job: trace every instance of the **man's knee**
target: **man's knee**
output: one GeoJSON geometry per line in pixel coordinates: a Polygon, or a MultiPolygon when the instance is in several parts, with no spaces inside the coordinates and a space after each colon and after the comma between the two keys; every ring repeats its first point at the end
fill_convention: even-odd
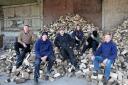
{"type": "Polygon", "coordinates": [[[48,61],[53,63],[55,61],[55,57],[56,56],[52,55],[48,57],[48,61]]]}
{"type": "Polygon", "coordinates": [[[35,62],[35,66],[36,66],[40,65],[41,61],[42,60],[36,59],[35,62]]]}
{"type": "Polygon", "coordinates": [[[102,61],[103,60],[101,56],[95,56],[95,59],[93,60],[98,61],[102,61]]]}
{"type": "Polygon", "coordinates": [[[111,63],[106,63],[105,69],[106,68],[107,69],[111,69],[112,63],[110,62],[111,63]]]}
{"type": "Polygon", "coordinates": [[[18,48],[19,47],[19,43],[17,42],[15,42],[14,45],[15,48],[18,48]]]}

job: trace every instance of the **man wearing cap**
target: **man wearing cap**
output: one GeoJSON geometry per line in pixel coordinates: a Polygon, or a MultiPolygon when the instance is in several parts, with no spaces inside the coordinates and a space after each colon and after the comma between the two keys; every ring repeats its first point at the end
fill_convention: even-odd
{"type": "Polygon", "coordinates": [[[31,30],[30,30],[28,25],[26,25],[22,28],[24,29],[20,32],[18,39],[18,40],[19,41],[15,42],[14,46],[16,53],[17,60],[16,61],[16,68],[19,68],[21,66],[26,54],[27,53],[31,51],[30,47],[30,43],[31,45],[32,43],[35,39],[35,36],[31,30]],[[20,50],[21,47],[21,52],[20,50]]]}
{"type": "Polygon", "coordinates": [[[53,47],[52,43],[48,38],[48,33],[47,32],[43,32],[41,38],[36,41],[35,44],[35,54],[36,52],[35,65],[34,78],[34,82],[37,83],[38,83],[38,79],[40,75],[39,72],[40,68],[40,64],[42,60],[44,62],[48,61],[47,72],[47,74],[50,74],[51,70],[52,67],[55,59],[53,52],[53,47]]]}
{"type": "Polygon", "coordinates": [[[73,41],[70,35],[64,32],[64,28],[60,28],[59,30],[59,34],[57,34],[57,35],[54,42],[55,46],[60,49],[61,55],[65,58],[63,59],[68,59],[71,64],[75,66],[76,69],[78,69],[78,65],[76,61],[76,59],[74,55],[73,48],[72,50],[73,45],[73,41]]]}

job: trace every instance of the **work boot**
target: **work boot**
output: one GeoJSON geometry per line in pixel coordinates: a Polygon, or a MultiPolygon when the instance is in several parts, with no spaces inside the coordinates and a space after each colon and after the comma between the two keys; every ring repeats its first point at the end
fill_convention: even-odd
{"type": "Polygon", "coordinates": [[[93,76],[98,76],[98,72],[97,71],[93,71],[93,76]]]}
{"type": "Polygon", "coordinates": [[[38,78],[34,78],[34,85],[38,85],[38,78]]]}
{"type": "Polygon", "coordinates": [[[108,84],[108,80],[103,76],[102,83],[103,81],[103,85],[107,85],[108,84]]]}
{"type": "Polygon", "coordinates": [[[49,76],[46,75],[45,78],[45,80],[49,80],[49,76]]]}
{"type": "Polygon", "coordinates": [[[51,68],[49,71],[48,68],[45,76],[45,80],[49,80],[49,77],[52,71],[51,68]]]}
{"type": "Polygon", "coordinates": [[[79,70],[79,65],[76,65],[75,68],[77,70],[79,70]]]}

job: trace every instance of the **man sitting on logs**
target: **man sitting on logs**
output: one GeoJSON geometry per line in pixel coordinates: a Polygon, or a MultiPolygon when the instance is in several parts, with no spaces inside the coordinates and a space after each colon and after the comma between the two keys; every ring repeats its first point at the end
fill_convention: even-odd
{"type": "Polygon", "coordinates": [[[64,28],[60,28],[59,30],[59,34],[57,34],[54,42],[55,46],[60,49],[61,55],[63,56],[64,60],[67,59],[68,59],[71,64],[74,65],[74,66],[77,70],[79,67],[76,60],[75,56],[74,55],[73,48],[72,44],[73,46],[73,41],[70,35],[66,33],[65,34],[64,28]]]}
{"type": "Polygon", "coordinates": [[[17,60],[16,61],[16,68],[19,68],[21,66],[24,59],[27,53],[31,51],[30,46],[32,44],[32,40],[33,42],[35,40],[35,36],[31,30],[30,30],[28,25],[26,25],[22,28],[24,29],[20,32],[18,39],[18,42],[15,42],[14,46],[16,53],[17,60]],[[21,47],[21,52],[20,50],[21,47]]]}
{"type": "Polygon", "coordinates": [[[40,75],[40,73],[39,73],[41,61],[45,62],[48,61],[47,72],[46,73],[46,77],[48,77],[51,72],[52,67],[55,60],[55,57],[53,51],[53,47],[52,43],[48,38],[48,32],[43,32],[41,38],[36,41],[35,44],[35,54],[36,52],[35,64],[34,79],[36,85],[38,83],[38,79],[40,75]]]}
{"type": "Polygon", "coordinates": [[[72,38],[74,39],[76,50],[80,50],[80,48],[84,40],[84,34],[82,30],[79,25],[77,25],[75,30],[74,30],[72,34],[72,38]]]}
{"type": "Polygon", "coordinates": [[[104,85],[108,85],[106,84],[110,77],[111,66],[114,62],[117,56],[117,47],[115,43],[111,40],[112,38],[111,34],[107,33],[104,35],[104,41],[105,42],[101,43],[100,47],[99,47],[94,55],[94,59],[95,57],[94,62],[94,74],[95,76],[99,74],[97,73],[102,71],[100,71],[100,65],[104,65],[105,67],[104,78],[103,79],[104,85]]]}
{"type": "Polygon", "coordinates": [[[87,37],[87,41],[84,45],[82,50],[82,54],[88,49],[92,48],[93,52],[93,54],[94,54],[100,42],[99,34],[98,34],[97,30],[94,30],[91,34],[90,32],[88,39],[87,37]]]}

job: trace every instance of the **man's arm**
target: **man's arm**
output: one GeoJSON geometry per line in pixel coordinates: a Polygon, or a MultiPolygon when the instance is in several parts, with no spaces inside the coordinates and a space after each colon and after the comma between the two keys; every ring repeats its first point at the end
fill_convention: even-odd
{"type": "Polygon", "coordinates": [[[35,53],[37,58],[41,58],[40,49],[40,44],[38,39],[35,43],[35,53]]]}
{"type": "Polygon", "coordinates": [[[72,37],[74,40],[75,38],[76,34],[75,36],[76,32],[74,31],[73,30],[72,37]]]}
{"type": "Polygon", "coordinates": [[[117,55],[117,48],[116,44],[113,44],[111,50],[111,57],[110,55],[109,59],[114,60],[116,59],[117,55]]]}
{"type": "Polygon", "coordinates": [[[54,41],[54,45],[59,48],[60,48],[60,44],[57,36],[54,41]]]}
{"type": "Polygon", "coordinates": [[[102,52],[102,44],[101,44],[96,51],[95,56],[100,56],[102,52]]]}
{"type": "Polygon", "coordinates": [[[84,34],[82,30],[80,33],[79,39],[82,40],[84,36],[84,34]]]}
{"type": "Polygon", "coordinates": [[[33,44],[36,40],[36,36],[31,30],[31,33],[32,39],[31,40],[33,44]]]}
{"type": "Polygon", "coordinates": [[[73,47],[74,46],[74,42],[70,35],[68,34],[67,33],[67,37],[70,47],[73,47]]]}
{"type": "Polygon", "coordinates": [[[22,40],[22,35],[23,35],[21,31],[18,37],[18,42],[22,44],[22,46],[24,42],[22,40]]]}
{"type": "Polygon", "coordinates": [[[53,54],[53,45],[51,41],[49,44],[48,50],[49,50],[46,56],[48,57],[53,54]]]}

